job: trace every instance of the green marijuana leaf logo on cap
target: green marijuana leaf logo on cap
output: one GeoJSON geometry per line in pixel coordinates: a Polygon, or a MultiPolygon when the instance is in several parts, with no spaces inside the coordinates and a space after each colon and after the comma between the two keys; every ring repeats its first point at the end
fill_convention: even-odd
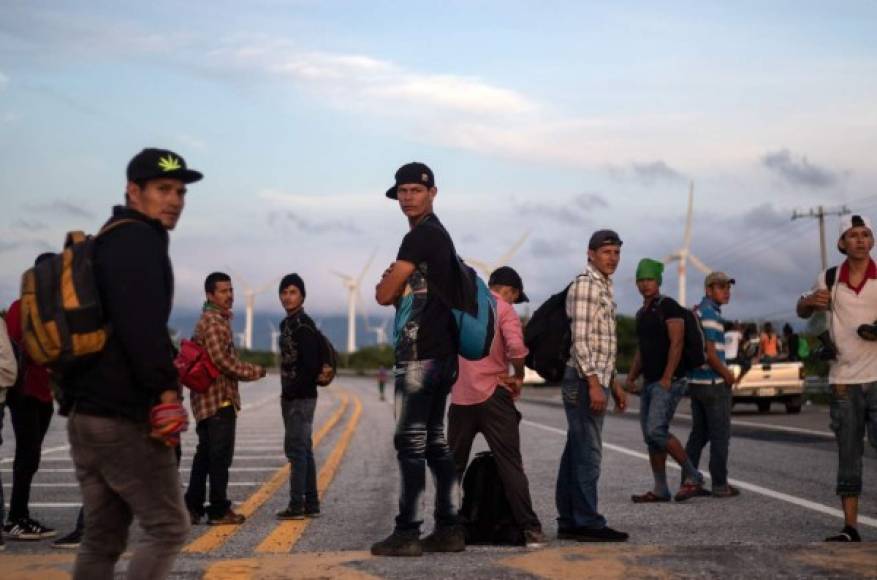
{"type": "Polygon", "coordinates": [[[179,160],[172,155],[168,155],[159,159],[158,164],[159,168],[163,170],[164,172],[168,172],[176,170],[181,169],[181,165],[179,160]]]}

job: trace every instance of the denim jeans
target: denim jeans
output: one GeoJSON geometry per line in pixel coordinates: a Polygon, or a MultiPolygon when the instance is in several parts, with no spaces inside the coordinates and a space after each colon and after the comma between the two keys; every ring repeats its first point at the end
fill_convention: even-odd
{"type": "Polygon", "coordinates": [[[728,468],[727,468],[731,430],[731,416],[732,396],[730,386],[721,382],[712,385],[700,384],[689,384],[689,390],[692,412],[692,427],[685,450],[694,466],[698,467],[703,448],[709,443],[710,447],[709,469],[713,487],[723,487],[727,484],[728,468]]]}
{"type": "MultiPolygon", "coordinates": [[[[555,497],[558,516],[558,527],[562,529],[582,528],[599,529],[606,527],[606,520],[598,511],[598,482],[600,474],[602,454],[602,430],[604,415],[591,413],[588,382],[579,377],[577,369],[568,366],[563,379],[562,388],[564,408],[568,424],[567,437],[558,472],[555,497]]],[[[604,386],[604,392],[608,400],[610,390],[604,386]]]]}
{"type": "Polygon", "coordinates": [[[425,489],[426,467],[431,470],[435,485],[435,516],[436,527],[452,526],[458,524],[458,506],[455,463],[445,437],[444,422],[447,396],[457,377],[458,361],[456,354],[445,358],[397,363],[395,369],[395,402],[396,428],[394,439],[401,476],[401,491],[396,526],[396,532],[419,532],[422,523],[421,504],[425,489]]]}
{"type": "Polygon", "coordinates": [[[85,533],[76,558],[73,574],[75,580],[109,580],[113,578],[115,565],[127,545],[129,529],[135,516],[144,533],[128,565],[127,578],[149,580],[166,578],[188,535],[190,524],[183,498],[173,449],[149,437],[149,425],[120,418],[100,417],[78,413],[73,409],[67,425],[72,457],[81,490],[85,515],[85,533]]]}
{"type": "Polygon", "coordinates": [[[232,505],[227,496],[229,469],[233,460],[236,429],[236,411],[234,406],[227,406],[220,409],[212,416],[198,422],[196,428],[198,443],[192,462],[189,485],[185,495],[185,500],[188,510],[201,516],[205,513],[204,504],[206,496],[208,476],[210,484],[210,504],[207,510],[208,517],[221,518],[232,505]]]}
{"type": "Polygon", "coordinates": [[[644,440],[650,452],[662,452],[666,450],[669,434],[669,427],[679,402],[687,390],[687,380],[683,378],[673,382],[669,391],[665,390],[658,381],[645,385],[640,397],[640,423],[644,440]]]}
{"type": "Polygon", "coordinates": [[[830,409],[831,427],[835,433],[838,446],[839,456],[836,493],[841,496],[857,496],[861,494],[864,445],[864,439],[866,428],[871,446],[877,449],[877,382],[863,384],[833,385],[830,409]]]}
{"type": "Polygon", "coordinates": [[[284,450],[291,467],[289,508],[310,507],[317,507],[319,502],[316,479],[316,473],[312,441],[313,420],[317,402],[317,398],[303,398],[299,399],[281,399],[281,407],[285,427],[284,450]]]}

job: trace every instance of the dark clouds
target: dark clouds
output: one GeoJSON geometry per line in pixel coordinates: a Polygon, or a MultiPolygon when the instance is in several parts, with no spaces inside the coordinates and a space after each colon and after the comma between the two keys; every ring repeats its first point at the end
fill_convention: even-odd
{"type": "Polygon", "coordinates": [[[609,171],[611,175],[617,179],[631,179],[638,182],[642,185],[651,186],[661,182],[683,182],[687,178],[679,171],[670,166],[664,160],[656,160],[645,162],[632,162],[628,167],[621,167],[615,166],[611,167],[609,171]]]}
{"type": "Polygon", "coordinates": [[[791,185],[803,186],[811,188],[824,188],[836,185],[841,180],[841,175],[834,171],[812,164],[805,155],[795,159],[787,148],[776,152],[770,152],[764,155],[761,160],[762,165],[791,185]]]}
{"type": "Polygon", "coordinates": [[[313,220],[302,217],[290,211],[269,214],[267,220],[269,225],[279,229],[284,230],[290,227],[306,233],[315,234],[319,234],[331,232],[339,232],[351,234],[361,234],[362,230],[351,221],[335,220],[313,220]]]}
{"type": "Polygon", "coordinates": [[[591,220],[589,214],[596,210],[608,208],[609,204],[603,195],[592,193],[584,193],[561,202],[555,203],[527,202],[515,204],[516,213],[534,217],[540,217],[556,223],[568,226],[580,226],[589,224],[591,220]]]}

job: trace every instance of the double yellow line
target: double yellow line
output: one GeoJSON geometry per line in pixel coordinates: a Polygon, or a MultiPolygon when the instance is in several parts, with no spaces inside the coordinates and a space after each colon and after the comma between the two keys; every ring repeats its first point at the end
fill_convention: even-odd
{"type": "MultiPolygon", "coordinates": [[[[353,395],[355,408],[344,432],[320,471],[318,483],[318,490],[321,496],[328,487],[352,437],[361,413],[361,402],[353,395]]],[[[273,474],[270,479],[241,504],[236,511],[249,518],[284,485],[290,474],[290,465],[287,463],[273,474]]],[[[210,552],[224,545],[239,529],[239,525],[211,526],[207,531],[183,548],[183,553],[205,553],[210,552]]],[[[313,446],[317,446],[339,421],[347,409],[350,397],[342,392],[340,396],[340,403],[334,412],[313,437],[313,446]]],[[[300,537],[300,532],[291,545],[300,537]]],[[[269,537],[276,535],[276,530],[269,537]]]]}

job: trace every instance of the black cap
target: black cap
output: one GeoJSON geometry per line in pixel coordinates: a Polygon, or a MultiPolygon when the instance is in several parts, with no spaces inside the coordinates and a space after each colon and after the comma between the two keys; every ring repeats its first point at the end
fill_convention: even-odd
{"type": "Polygon", "coordinates": [[[623,242],[615,231],[606,229],[607,230],[598,230],[591,236],[588,248],[591,250],[596,250],[603,246],[610,245],[622,246],[623,242]]]}
{"type": "Polygon", "coordinates": [[[304,281],[297,273],[292,273],[284,276],[279,285],[278,293],[281,293],[286,288],[291,285],[297,287],[301,294],[303,299],[306,298],[306,293],[304,281]]]}
{"type": "Polygon", "coordinates": [[[524,292],[522,279],[519,275],[513,268],[506,266],[502,266],[493,271],[489,277],[488,286],[499,285],[508,286],[517,289],[520,293],[518,298],[515,303],[529,302],[529,299],[524,292]]]}
{"type": "Polygon", "coordinates": [[[179,179],[187,184],[201,180],[203,176],[200,172],[187,168],[185,160],[179,155],[169,150],[152,148],[145,148],[129,161],[126,174],[128,181],[143,181],[152,179],[165,178],[179,179]]]}
{"type": "Polygon", "coordinates": [[[386,191],[386,196],[391,199],[397,199],[397,186],[405,184],[420,184],[430,188],[435,187],[435,181],[433,171],[426,165],[419,162],[412,162],[400,167],[395,174],[395,185],[390,188],[386,191]]]}

